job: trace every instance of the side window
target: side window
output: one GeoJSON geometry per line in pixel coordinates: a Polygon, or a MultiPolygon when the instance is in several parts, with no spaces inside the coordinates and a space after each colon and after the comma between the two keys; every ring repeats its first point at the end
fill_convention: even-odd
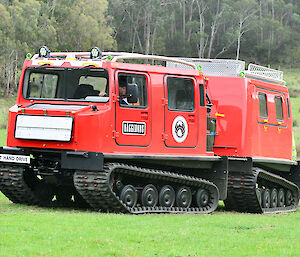
{"type": "Polygon", "coordinates": [[[147,105],[147,81],[145,76],[140,74],[119,73],[118,77],[119,91],[120,102],[120,106],[125,107],[146,107],[147,105]]]}
{"type": "Polygon", "coordinates": [[[288,100],[286,102],[287,106],[288,118],[290,118],[290,109],[289,98],[285,99],[288,100]]]}
{"type": "Polygon", "coordinates": [[[200,96],[200,106],[205,106],[205,102],[204,91],[204,85],[203,84],[199,84],[200,96]]]}
{"type": "Polygon", "coordinates": [[[282,102],[282,98],[277,96],[275,96],[276,113],[276,119],[279,121],[283,121],[283,117],[282,102]]]}
{"type": "Polygon", "coordinates": [[[194,110],[194,82],[192,79],[173,77],[168,77],[167,80],[168,102],[168,109],[171,110],[192,111],[194,110]]]}
{"type": "Polygon", "coordinates": [[[258,97],[259,95],[259,104],[260,114],[260,118],[267,119],[268,117],[267,100],[267,95],[264,93],[259,92],[258,97]]]}

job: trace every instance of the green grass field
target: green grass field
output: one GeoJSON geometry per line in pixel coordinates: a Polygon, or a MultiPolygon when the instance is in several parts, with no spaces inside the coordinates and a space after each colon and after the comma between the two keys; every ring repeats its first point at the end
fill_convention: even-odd
{"type": "Polygon", "coordinates": [[[300,68],[298,67],[296,68],[289,68],[291,69],[285,68],[283,69],[284,75],[284,79],[287,83],[288,88],[294,90],[298,90],[300,93],[300,78],[299,76],[300,72],[300,68]]]}
{"type": "Polygon", "coordinates": [[[14,97],[11,97],[7,98],[0,98],[0,130],[5,129],[6,129],[8,117],[8,110],[11,106],[15,104],[16,100],[16,98],[14,97]]]}
{"type": "Polygon", "coordinates": [[[0,98],[0,146],[6,145],[6,131],[8,119],[8,112],[9,108],[15,104],[16,100],[16,98],[14,97],[11,97],[7,98],[0,98]]]}
{"type": "MultiPolygon", "coordinates": [[[[300,117],[300,97],[296,98],[291,98],[292,108],[293,121],[294,119],[296,122],[297,126],[294,126],[293,130],[295,138],[296,143],[298,146],[298,151],[300,152],[300,117]]],[[[298,154],[299,156],[299,153],[298,154]]]]}
{"type": "Polygon", "coordinates": [[[12,204],[0,193],[0,222],[1,226],[0,241],[0,256],[147,256],[286,256],[300,256],[300,250],[300,210],[294,213],[271,215],[242,214],[230,212],[224,212],[222,205],[215,213],[208,215],[126,215],[106,214],[70,209],[51,209],[12,204]]]}
{"type": "Polygon", "coordinates": [[[284,77],[287,82],[288,87],[291,95],[292,112],[294,124],[293,132],[294,132],[295,139],[298,153],[298,157],[300,157],[300,78],[299,76],[300,72],[300,68],[296,68],[294,69],[285,69],[284,72],[284,77]]]}
{"type": "Polygon", "coordinates": [[[2,146],[6,144],[6,129],[0,129],[0,146],[2,146]]]}

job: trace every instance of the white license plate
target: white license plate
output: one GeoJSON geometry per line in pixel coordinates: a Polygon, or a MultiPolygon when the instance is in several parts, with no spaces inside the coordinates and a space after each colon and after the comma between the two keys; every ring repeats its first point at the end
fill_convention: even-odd
{"type": "Polygon", "coordinates": [[[19,163],[23,163],[30,164],[30,156],[18,155],[2,154],[0,154],[0,162],[6,162],[19,163]]]}

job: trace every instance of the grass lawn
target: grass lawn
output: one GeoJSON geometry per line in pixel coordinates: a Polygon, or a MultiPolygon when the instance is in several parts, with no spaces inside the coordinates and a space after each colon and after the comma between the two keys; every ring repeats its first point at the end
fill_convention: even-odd
{"type": "MultiPolygon", "coordinates": [[[[300,97],[296,98],[291,98],[292,113],[293,119],[293,120],[297,120],[297,124],[299,120],[299,124],[300,122],[300,97]]],[[[300,124],[297,125],[300,127],[300,124]]]]}
{"type": "Polygon", "coordinates": [[[289,89],[298,90],[299,93],[300,91],[300,79],[299,75],[300,73],[300,69],[299,67],[295,68],[295,67],[293,68],[289,68],[291,69],[285,68],[283,69],[284,77],[284,79],[287,83],[287,85],[289,89]]]}
{"type": "Polygon", "coordinates": [[[298,153],[299,158],[300,156],[300,78],[299,76],[300,72],[300,68],[298,67],[299,68],[284,69],[284,78],[286,81],[291,95],[292,113],[294,122],[294,126],[295,125],[293,130],[297,147],[298,153]]]}
{"type": "Polygon", "coordinates": [[[300,256],[300,250],[300,210],[294,213],[270,215],[241,214],[230,212],[224,212],[222,205],[217,211],[210,215],[127,215],[105,214],[81,210],[65,209],[51,209],[12,204],[0,193],[0,222],[1,226],[0,241],[0,256],[300,256]]]}
{"type": "Polygon", "coordinates": [[[0,146],[6,145],[6,129],[0,129],[0,146]]]}
{"type": "Polygon", "coordinates": [[[15,104],[16,100],[16,98],[15,97],[3,98],[0,97],[0,130],[2,129],[6,129],[8,117],[8,109],[15,104]]]}
{"type": "MultiPolygon", "coordinates": [[[[300,97],[296,98],[291,98],[292,110],[293,120],[296,120],[296,125],[298,126],[294,126],[293,130],[295,138],[296,144],[299,145],[300,145],[300,97]]],[[[298,151],[300,150],[299,148],[298,151]]],[[[298,154],[299,156],[299,153],[298,154]]]]}

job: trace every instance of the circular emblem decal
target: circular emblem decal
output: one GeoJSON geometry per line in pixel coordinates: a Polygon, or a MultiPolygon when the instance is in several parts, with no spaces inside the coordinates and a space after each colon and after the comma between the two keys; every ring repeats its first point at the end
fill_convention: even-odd
{"type": "Polygon", "coordinates": [[[176,142],[181,143],[185,140],[188,134],[188,125],[184,117],[180,116],[177,116],[174,120],[172,126],[172,132],[173,138],[174,138],[176,142]]]}

